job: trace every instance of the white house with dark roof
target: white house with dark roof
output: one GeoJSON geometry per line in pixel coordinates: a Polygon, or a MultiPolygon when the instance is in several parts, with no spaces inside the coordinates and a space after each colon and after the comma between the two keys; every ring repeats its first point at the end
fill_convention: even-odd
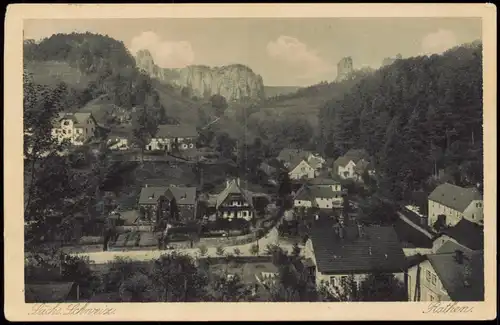
{"type": "Polygon", "coordinates": [[[483,224],[483,199],[481,194],[477,188],[465,188],[448,183],[444,183],[436,187],[432,193],[428,196],[428,222],[431,227],[435,224],[439,216],[443,216],[446,218],[443,221],[446,226],[455,226],[460,220],[464,218],[472,222],[479,224],[483,224]]]}
{"type": "Polygon", "coordinates": [[[288,168],[289,170],[289,175],[290,179],[298,180],[301,179],[311,179],[315,177],[315,169],[311,166],[309,164],[306,160],[302,159],[296,159],[290,163],[288,168]]]}
{"type": "MultiPolygon", "coordinates": [[[[285,148],[279,154],[276,159],[281,162],[282,162],[284,166],[288,168],[291,173],[295,168],[302,160],[314,171],[318,171],[323,168],[324,162],[325,164],[325,159],[318,155],[312,152],[306,150],[285,148]]],[[[297,170],[292,173],[294,175],[299,174],[305,175],[305,173],[297,170]]],[[[308,178],[315,177],[313,176],[308,178]]],[[[302,176],[298,177],[301,178],[302,176]]]]}
{"type": "Polygon", "coordinates": [[[215,199],[215,206],[218,216],[222,218],[231,220],[241,218],[250,221],[254,216],[253,197],[251,192],[241,188],[239,178],[226,181],[226,187],[215,199]]]}
{"type": "Polygon", "coordinates": [[[397,279],[405,284],[407,268],[406,258],[394,228],[387,226],[379,226],[345,225],[341,223],[337,223],[330,219],[326,219],[322,222],[318,221],[312,228],[304,249],[305,259],[310,263],[309,270],[314,276],[316,285],[320,286],[324,284],[331,287],[337,287],[351,275],[353,276],[355,281],[359,284],[368,276],[375,273],[385,273],[394,274],[397,279]]]}
{"type": "Polygon", "coordinates": [[[294,197],[294,207],[314,207],[324,209],[340,208],[343,204],[343,197],[340,183],[334,180],[322,181],[316,181],[312,180],[311,182],[302,186],[297,192],[294,197]]]}
{"type": "Polygon", "coordinates": [[[351,149],[345,154],[336,159],[333,164],[333,173],[339,176],[343,179],[347,179],[362,180],[361,176],[366,170],[372,177],[375,173],[374,169],[372,165],[369,161],[369,156],[366,150],[362,149],[351,149]]]}
{"type": "Polygon", "coordinates": [[[68,113],[62,112],[53,120],[52,125],[51,135],[60,142],[67,140],[74,145],[82,145],[87,141],[94,136],[97,124],[91,113],[85,113],[81,112],[73,113],[68,113]]]}
{"type": "Polygon", "coordinates": [[[198,136],[198,133],[195,127],[191,125],[160,125],[156,134],[146,146],[146,150],[164,150],[171,151],[177,147],[180,151],[195,148],[195,143],[198,136]]]}
{"type": "Polygon", "coordinates": [[[484,266],[483,251],[471,251],[453,242],[449,241],[443,245],[434,254],[416,255],[409,258],[408,285],[409,301],[428,301],[432,302],[449,301],[484,301],[484,266]]]}

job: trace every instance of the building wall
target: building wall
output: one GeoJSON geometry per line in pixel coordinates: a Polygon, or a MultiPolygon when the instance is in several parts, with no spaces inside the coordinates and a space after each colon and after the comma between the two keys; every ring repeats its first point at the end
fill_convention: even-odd
{"type": "Polygon", "coordinates": [[[227,211],[221,210],[220,214],[222,218],[231,220],[235,218],[238,219],[244,219],[248,221],[249,221],[253,218],[253,214],[251,210],[252,209],[239,209],[241,210],[231,211],[227,211]]]}
{"type": "Polygon", "coordinates": [[[429,261],[424,261],[418,265],[411,267],[408,272],[408,285],[409,301],[449,301],[451,300],[429,261]],[[414,296],[418,288],[420,288],[420,298],[414,296]],[[420,272],[418,272],[418,268],[420,268],[420,272]]]}
{"type": "Polygon", "coordinates": [[[353,161],[351,161],[345,166],[339,166],[338,169],[338,174],[341,178],[346,179],[350,179],[354,178],[355,174],[354,169],[355,165],[353,161]]]}
{"type": "Polygon", "coordinates": [[[463,217],[461,212],[448,207],[432,200],[428,200],[428,224],[431,228],[436,221],[439,215],[446,215],[446,222],[448,226],[453,226],[459,222],[463,217]]]}
{"type": "Polygon", "coordinates": [[[463,217],[468,220],[475,223],[482,224],[483,222],[484,217],[483,212],[483,201],[481,200],[475,200],[470,203],[463,213],[463,217]]]}
{"type": "Polygon", "coordinates": [[[315,202],[318,208],[325,209],[329,209],[333,207],[337,207],[342,206],[342,202],[340,202],[338,198],[317,198],[316,197],[315,202]]]}
{"type": "Polygon", "coordinates": [[[303,161],[293,169],[289,174],[291,179],[300,179],[304,177],[310,179],[314,178],[315,176],[315,170],[304,161],[303,161]]]}
{"type": "MultiPolygon", "coordinates": [[[[166,149],[167,151],[171,151],[173,146],[175,143],[175,138],[152,138],[150,142],[146,147],[146,150],[162,150],[166,149]]],[[[195,138],[176,138],[179,145],[179,150],[183,150],[195,148],[194,147],[195,138]]]]}
{"type": "Polygon", "coordinates": [[[64,119],[60,121],[60,125],[52,129],[51,132],[52,136],[60,142],[64,140],[69,140],[71,144],[76,145],[82,145],[89,139],[94,136],[95,130],[95,125],[93,119],[89,118],[85,124],[76,126],[72,119],[64,119]]]}
{"type": "Polygon", "coordinates": [[[308,200],[294,200],[294,207],[312,207],[312,202],[308,200]]]}
{"type": "Polygon", "coordinates": [[[110,139],[108,140],[108,144],[114,143],[109,148],[112,150],[127,150],[129,147],[128,139],[126,138],[121,138],[117,139],[110,139]]]}

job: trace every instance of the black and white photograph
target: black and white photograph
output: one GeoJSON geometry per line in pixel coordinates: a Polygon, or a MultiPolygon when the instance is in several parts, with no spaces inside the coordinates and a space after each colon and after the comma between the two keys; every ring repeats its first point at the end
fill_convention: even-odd
{"type": "MultiPolygon", "coordinates": [[[[22,20],[23,150],[23,196],[24,236],[24,301],[34,315],[51,314],[70,303],[65,312],[89,316],[117,303],[227,303],[298,302],[311,303],[380,302],[425,303],[422,312],[464,314],[473,310],[467,303],[485,302],[485,227],[496,227],[484,206],[496,204],[486,200],[486,181],[497,181],[485,176],[484,82],[483,57],[484,27],[482,17],[234,17],[96,18],[82,16],[22,20]]],[[[496,127],[487,137],[496,137],[496,127]]]]}

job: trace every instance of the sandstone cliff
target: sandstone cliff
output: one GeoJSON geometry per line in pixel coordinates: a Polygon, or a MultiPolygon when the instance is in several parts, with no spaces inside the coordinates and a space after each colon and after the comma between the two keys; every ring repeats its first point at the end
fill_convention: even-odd
{"type": "Polygon", "coordinates": [[[244,99],[261,99],[265,97],[262,77],[256,74],[249,68],[243,65],[237,64],[212,68],[207,66],[193,65],[178,69],[167,69],[158,67],[155,63],[149,51],[145,50],[140,50],[136,56],[136,63],[138,67],[146,72],[151,76],[163,82],[191,89],[192,95],[199,97],[207,97],[216,94],[222,95],[229,101],[236,101],[244,99]]]}
{"type": "Polygon", "coordinates": [[[351,57],[344,57],[338,62],[337,67],[337,73],[336,82],[340,82],[349,78],[350,78],[354,70],[353,67],[353,61],[351,57]]]}

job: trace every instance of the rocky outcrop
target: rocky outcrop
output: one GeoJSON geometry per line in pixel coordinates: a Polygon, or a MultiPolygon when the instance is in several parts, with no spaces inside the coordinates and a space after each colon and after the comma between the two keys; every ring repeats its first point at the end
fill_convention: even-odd
{"type": "Polygon", "coordinates": [[[349,78],[350,78],[354,70],[353,67],[353,61],[351,57],[344,57],[338,62],[337,67],[337,77],[335,81],[340,82],[349,78]]]}
{"type": "Polygon", "coordinates": [[[167,69],[158,67],[154,62],[153,58],[149,51],[145,50],[141,50],[136,55],[136,63],[138,67],[153,77],[164,83],[172,84],[181,87],[186,87],[190,89],[193,96],[202,97],[208,97],[212,95],[217,94],[224,96],[229,101],[237,101],[245,99],[261,99],[265,97],[262,77],[256,74],[249,68],[240,64],[236,64],[215,68],[199,65],[193,65],[178,69],[167,69]]]}

